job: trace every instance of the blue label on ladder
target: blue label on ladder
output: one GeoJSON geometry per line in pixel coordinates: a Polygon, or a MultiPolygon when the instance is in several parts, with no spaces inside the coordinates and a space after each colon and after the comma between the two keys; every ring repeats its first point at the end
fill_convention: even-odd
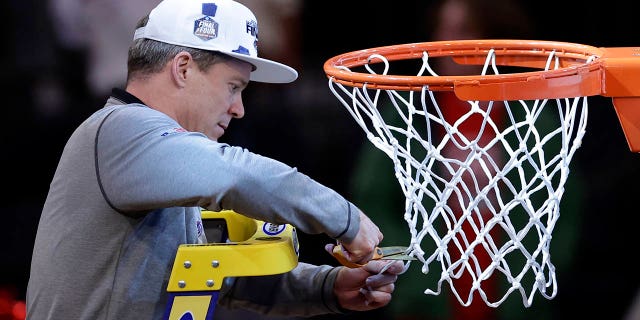
{"type": "Polygon", "coordinates": [[[219,291],[211,291],[207,292],[192,292],[170,293],[164,318],[166,320],[212,320],[219,294],[219,291]]]}

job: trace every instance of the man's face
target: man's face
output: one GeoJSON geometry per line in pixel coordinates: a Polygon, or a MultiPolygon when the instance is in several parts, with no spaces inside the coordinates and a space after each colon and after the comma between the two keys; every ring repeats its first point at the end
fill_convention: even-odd
{"type": "Polygon", "coordinates": [[[200,132],[217,141],[225,132],[232,118],[243,118],[244,110],[241,94],[248,84],[252,65],[246,62],[234,59],[228,59],[214,64],[207,71],[200,71],[197,67],[192,69],[191,79],[184,89],[189,91],[185,94],[188,100],[183,111],[179,117],[181,125],[190,131],[200,132]]]}

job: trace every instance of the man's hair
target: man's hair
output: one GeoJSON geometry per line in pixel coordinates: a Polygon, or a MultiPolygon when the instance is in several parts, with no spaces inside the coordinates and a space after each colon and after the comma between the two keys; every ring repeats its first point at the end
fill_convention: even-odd
{"type": "MultiPolygon", "coordinates": [[[[127,77],[127,82],[133,79],[143,77],[160,72],[169,61],[180,52],[188,52],[193,58],[199,69],[204,71],[214,64],[228,58],[226,55],[212,51],[198,49],[169,44],[154,40],[141,38],[135,40],[129,49],[127,65],[128,70],[127,77]]],[[[136,29],[146,25],[149,19],[148,14],[137,22],[136,29]]]]}

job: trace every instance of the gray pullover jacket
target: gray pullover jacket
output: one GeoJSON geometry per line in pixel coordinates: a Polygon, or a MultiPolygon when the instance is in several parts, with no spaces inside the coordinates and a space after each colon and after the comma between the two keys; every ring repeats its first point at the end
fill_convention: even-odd
{"type": "MultiPolygon", "coordinates": [[[[146,106],[135,97],[121,90],[115,90],[106,105],[81,124],[67,142],[50,186],[37,231],[27,292],[27,318],[31,320],[48,319],[100,320],[113,319],[160,319],[167,304],[167,284],[178,245],[206,242],[200,214],[202,208],[214,211],[233,210],[255,219],[280,224],[289,223],[302,232],[313,234],[324,233],[337,240],[351,240],[358,231],[359,221],[358,209],[340,195],[285,164],[250,152],[245,149],[210,140],[203,134],[186,131],[170,117],[146,106]]],[[[275,316],[309,316],[340,311],[332,294],[337,269],[327,266],[314,266],[300,262],[292,272],[273,276],[238,278],[222,289],[219,303],[230,308],[240,307],[275,316]]]]}

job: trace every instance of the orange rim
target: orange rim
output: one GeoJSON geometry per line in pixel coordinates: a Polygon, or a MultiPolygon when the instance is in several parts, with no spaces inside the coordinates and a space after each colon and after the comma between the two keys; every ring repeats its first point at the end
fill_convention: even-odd
{"type": "Polygon", "coordinates": [[[326,74],[333,82],[352,87],[362,87],[366,84],[368,89],[421,91],[426,85],[430,91],[453,91],[461,100],[479,100],[483,101],[570,98],[600,95],[611,98],[631,151],[640,153],[640,99],[640,47],[613,47],[601,48],[575,43],[529,40],[457,40],[404,44],[373,48],[341,54],[325,61],[324,68],[326,74]],[[483,65],[491,48],[495,51],[496,65],[526,67],[541,70],[528,72],[495,75],[433,76],[385,75],[362,73],[346,70],[341,67],[353,68],[383,62],[379,59],[371,56],[375,54],[384,56],[388,61],[420,59],[425,51],[432,57],[450,56],[459,64],[483,65]],[[549,55],[553,50],[557,59],[558,69],[544,70],[549,55]]]}
{"type": "MultiPolygon", "coordinates": [[[[360,87],[367,83],[367,88],[389,90],[406,90],[419,91],[425,86],[434,91],[454,91],[459,98],[466,100],[508,100],[554,98],[600,95],[613,96],[640,96],[640,90],[624,89],[614,83],[610,88],[603,83],[608,66],[607,62],[616,61],[612,64],[625,69],[640,69],[629,64],[638,65],[638,48],[599,48],[581,44],[551,41],[523,40],[454,40],[404,44],[373,48],[341,54],[326,61],[324,65],[325,72],[330,79],[347,86],[360,87]],[[373,54],[383,55],[388,61],[421,59],[424,51],[431,57],[451,56],[459,64],[483,65],[490,49],[495,51],[496,65],[534,68],[540,71],[493,75],[435,76],[385,75],[363,73],[346,70],[340,67],[353,68],[383,62],[378,58],[371,58],[373,54]],[[551,51],[555,51],[554,64],[559,61],[558,68],[551,70],[544,70],[551,51]]],[[[628,75],[620,75],[627,81],[632,81],[628,75]]]]}

